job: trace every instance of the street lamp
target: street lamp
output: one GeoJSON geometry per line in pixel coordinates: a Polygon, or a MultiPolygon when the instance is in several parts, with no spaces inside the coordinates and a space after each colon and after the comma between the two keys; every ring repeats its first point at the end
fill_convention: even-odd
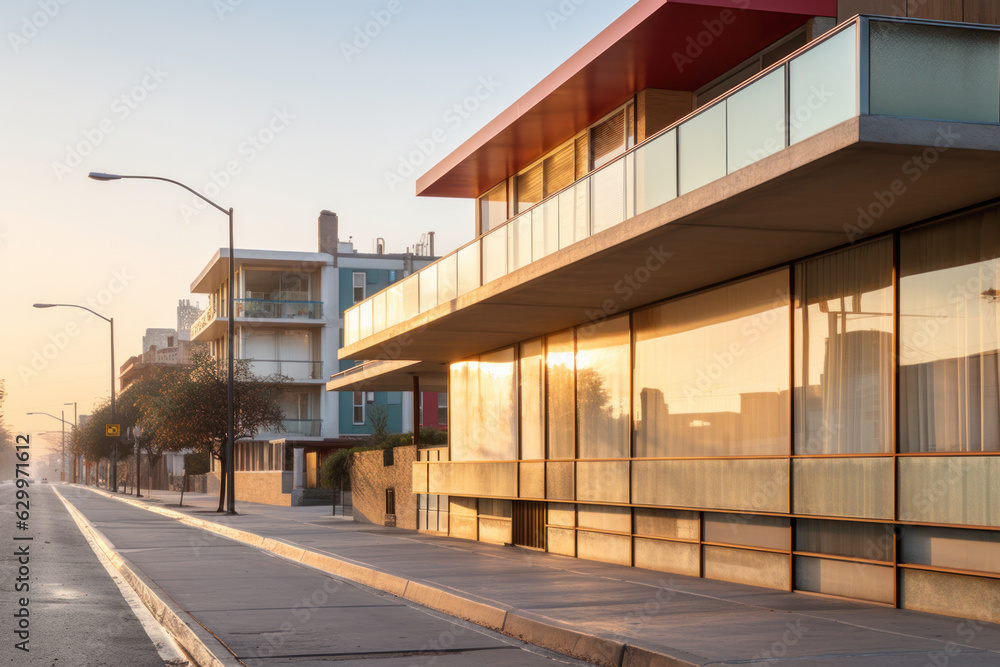
{"type": "Polygon", "coordinates": [[[64,410],[62,413],[63,418],[57,417],[49,413],[41,412],[27,412],[26,415],[45,415],[62,422],[62,449],[60,465],[60,481],[65,482],[65,425],[67,424],[74,425],[64,419],[65,415],[64,410]]]}
{"type": "MultiPolygon", "coordinates": [[[[83,309],[106,321],[110,324],[111,373],[111,415],[112,423],[115,423],[116,417],[115,397],[116,371],[114,359],[114,319],[105,317],[85,306],[74,304],[35,303],[33,307],[38,308],[70,307],[83,309]]],[[[117,492],[117,439],[115,439],[112,449],[112,455],[111,470],[109,476],[110,485],[113,490],[117,492]]]]}
{"type": "MultiPolygon", "coordinates": [[[[71,402],[63,404],[66,406],[73,405],[74,409],[73,431],[74,437],[74,441],[76,440],[77,430],[77,402],[71,402]]],[[[75,484],[78,480],[78,471],[79,465],[76,456],[74,456],[73,472],[72,476],[72,480],[75,484]]]]}
{"type": "Polygon", "coordinates": [[[235,481],[234,450],[234,323],[235,301],[235,262],[233,232],[233,208],[225,209],[196,191],[180,182],[167,178],[155,176],[122,175],[97,172],[89,172],[89,178],[99,181],[108,181],[124,179],[139,179],[164,181],[181,187],[221,212],[228,215],[229,225],[229,270],[228,303],[228,366],[227,401],[227,432],[225,473],[226,485],[226,515],[236,515],[234,485],[235,481]]]}

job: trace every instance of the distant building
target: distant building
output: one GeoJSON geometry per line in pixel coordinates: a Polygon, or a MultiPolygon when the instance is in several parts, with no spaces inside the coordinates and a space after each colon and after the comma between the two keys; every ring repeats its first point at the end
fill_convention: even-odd
{"type": "Polygon", "coordinates": [[[147,328],[142,340],[142,349],[143,353],[148,352],[154,346],[158,349],[163,349],[171,346],[171,339],[176,339],[177,333],[176,329],[158,328],[147,328]]]}
{"type": "MultiPolygon", "coordinates": [[[[358,253],[351,243],[339,242],[338,215],[324,210],[318,218],[318,252],[236,249],[235,332],[236,358],[252,360],[252,372],[261,376],[279,374],[291,379],[280,403],[285,415],[282,432],[258,433],[252,441],[236,443],[237,499],[278,504],[293,504],[292,487],[317,488],[319,469],[325,456],[338,447],[355,446],[359,439],[371,432],[370,415],[374,406],[385,406],[391,433],[410,430],[413,420],[413,400],[403,391],[354,391],[335,393],[324,391],[327,377],[353,364],[335,359],[343,340],[343,311],[432,262],[434,257],[402,253],[386,253],[382,245],[376,253],[358,253]]],[[[208,305],[191,327],[191,341],[206,343],[217,359],[227,358],[228,248],[219,250],[194,281],[190,291],[208,295],[208,305]]],[[[437,427],[438,398],[436,393],[425,401],[437,427]]],[[[303,494],[296,492],[294,502],[298,502],[303,494]]]]}
{"type": "Polygon", "coordinates": [[[202,313],[196,301],[193,305],[189,299],[178,300],[177,315],[177,336],[179,341],[190,341],[190,328],[202,313]]]}

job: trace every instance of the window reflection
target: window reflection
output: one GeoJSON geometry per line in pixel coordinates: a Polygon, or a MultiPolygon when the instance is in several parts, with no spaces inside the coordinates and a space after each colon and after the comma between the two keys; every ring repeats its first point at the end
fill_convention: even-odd
{"type": "Polygon", "coordinates": [[[789,366],[789,303],[787,270],[782,270],[636,313],[635,452],[636,457],[788,454],[789,366]]]}
{"type": "Polygon", "coordinates": [[[1000,446],[1000,358],[998,354],[998,280],[1000,244],[1000,214],[994,209],[915,230],[901,236],[900,329],[900,450],[907,452],[962,451],[996,451],[1000,446]]]}
{"type": "Polygon", "coordinates": [[[801,263],[796,266],[795,356],[796,398],[796,427],[795,453],[800,454],[877,453],[892,452],[892,383],[893,341],[892,238],[888,238],[801,263]]]}
{"type": "Polygon", "coordinates": [[[630,345],[629,316],[621,316],[601,323],[586,325],[578,329],[577,343],[576,404],[579,428],[579,458],[628,458],[630,345]]]}

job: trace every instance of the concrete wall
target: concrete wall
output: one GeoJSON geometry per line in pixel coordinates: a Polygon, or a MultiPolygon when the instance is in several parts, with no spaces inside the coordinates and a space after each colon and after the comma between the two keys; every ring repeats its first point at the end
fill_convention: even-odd
{"type": "MultiPolygon", "coordinates": [[[[253,502],[281,506],[292,506],[292,494],[282,493],[282,471],[244,472],[236,471],[235,476],[235,501],[253,502]]],[[[220,476],[218,472],[207,473],[207,492],[218,495],[220,486],[220,476]]]]}
{"type": "Polygon", "coordinates": [[[355,521],[380,525],[385,525],[385,492],[387,488],[395,489],[396,527],[417,530],[417,520],[416,497],[412,492],[412,474],[413,464],[417,457],[416,445],[395,447],[393,454],[394,462],[392,466],[384,466],[383,450],[355,453],[351,476],[353,494],[354,517],[355,521]]]}

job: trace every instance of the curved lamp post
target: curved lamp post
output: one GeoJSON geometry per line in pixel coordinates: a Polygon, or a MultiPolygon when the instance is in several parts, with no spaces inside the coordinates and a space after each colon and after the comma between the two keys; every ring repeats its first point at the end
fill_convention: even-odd
{"type": "Polygon", "coordinates": [[[57,417],[49,413],[43,412],[27,412],[26,415],[44,415],[62,422],[62,449],[60,467],[60,481],[66,482],[65,475],[65,425],[69,424],[74,427],[74,424],[63,419],[65,415],[63,411],[63,418],[57,417]]]}
{"type": "MultiPolygon", "coordinates": [[[[113,318],[107,318],[87,307],[76,304],[66,304],[36,303],[33,306],[37,308],[70,307],[83,309],[106,321],[110,324],[111,370],[111,414],[112,422],[116,421],[116,415],[115,398],[116,370],[114,360],[114,322],[113,318]]],[[[117,437],[112,448],[112,461],[111,470],[109,476],[109,482],[112,489],[117,492],[117,437]]]]}
{"type": "Polygon", "coordinates": [[[167,178],[155,176],[123,175],[94,172],[89,172],[89,178],[99,181],[108,181],[124,179],[136,179],[164,181],[179,186],[228,216],[229,224],[229,277],[228,300],[228,369],[227,406],[227,431],[225,475],[226,475],[226,514],[235,516],[234,471],[234,346],[235,277],[235,261],[233,237],[233,208],[225,209],[196,191],[180,182],[167,178]]]}

